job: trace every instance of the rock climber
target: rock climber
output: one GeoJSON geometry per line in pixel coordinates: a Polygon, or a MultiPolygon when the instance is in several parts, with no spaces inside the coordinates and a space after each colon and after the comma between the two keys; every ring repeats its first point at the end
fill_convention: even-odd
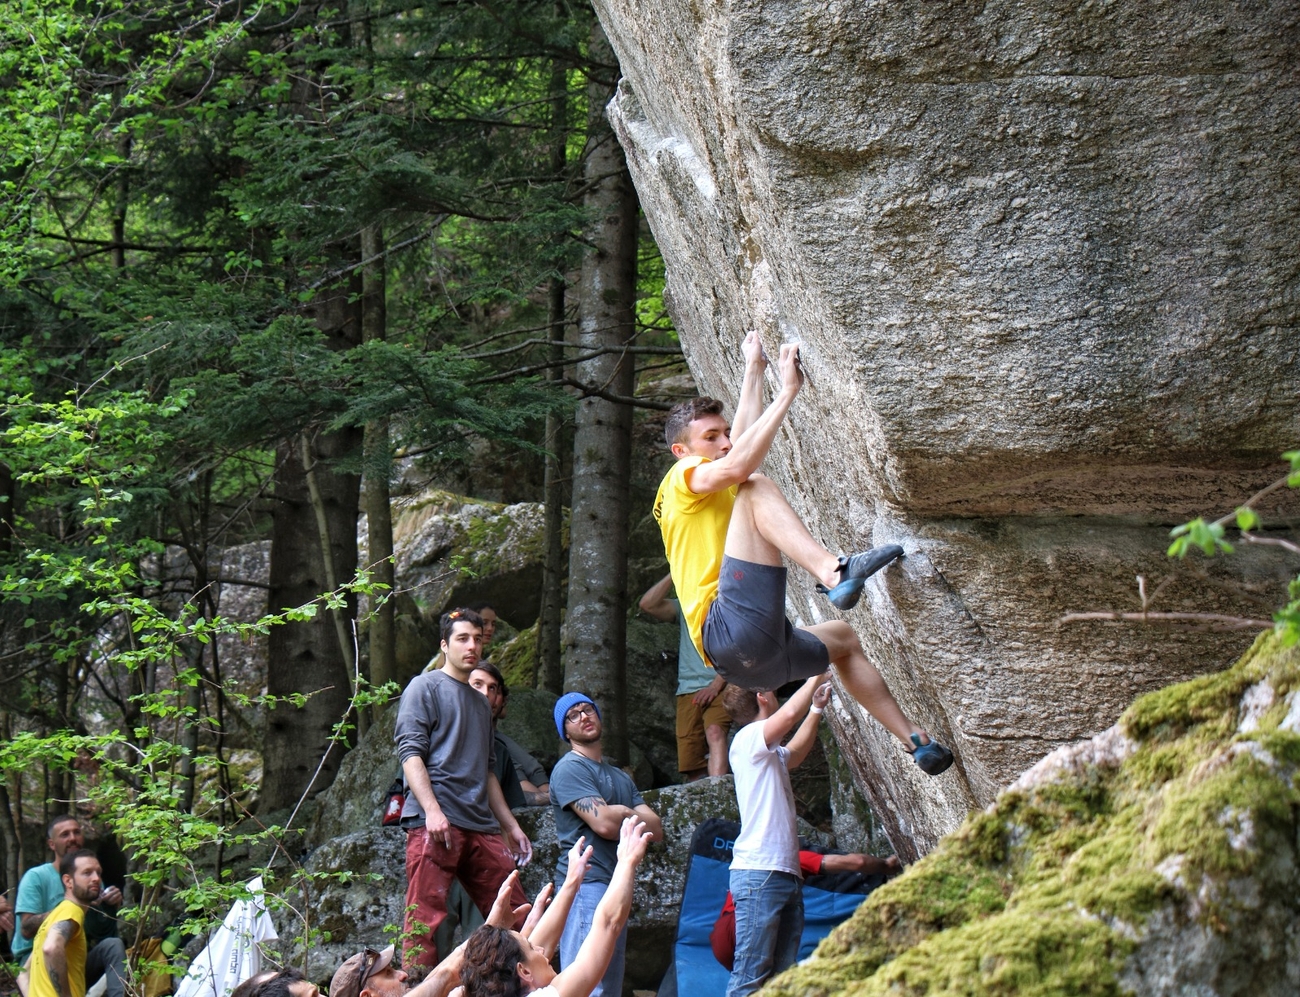
{"type": "Polygon", "coordinates": [[[908,720],[847,622],[837,620],[794,629],[785,616],[786,575],[783,554],[812,574],[835,607],[846,610],[856,605],[867,578],[904,553],[901,546],[889,545],[838,558],[816,541],[775,484],[757,472],[803,382],[798,343],[783,344],[778,360],[782,386],[767,408],[761,408],[763,375],[768,362],[756,332],[749,332],[744,342],[745,372],[734,427],[722,416],[722,403],[706,396],[679,404],[669,413],[664,434],[676,461],[660,484],[653,513],[661,528],[672,579],[696,649],[729,682],[749,690],[770,690],[833,668],[847,692],[901,741],[923,771],[936,776],[951,764],[953,755],[908,720]]]}

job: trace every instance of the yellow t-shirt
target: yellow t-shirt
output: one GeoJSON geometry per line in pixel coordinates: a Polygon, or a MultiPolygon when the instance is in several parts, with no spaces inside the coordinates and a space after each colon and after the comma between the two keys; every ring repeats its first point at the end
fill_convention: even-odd
{"type": "Polygon", "coordinates": [[[65,899],[55,906],[43,922],[34,940],[30,964],[30,982],[29,997],[85,997],[85,967],[87,951],[84,928],[85,909],[72,901],[65,899]],[[45,968],[42,947],[48,933],[54,925],[62,921],[76,921],[77,931],[67,941],[65,949],[68,973],[68,985],[70,993],[61,995],[56,991],[45,968]]]}
{"type": "Polygon", "coordinates": [[[702,626],[710,606],[717,596],[718,582],[725,542],[737,491],[734,486],[717,492],[698,494],[691,491],[686,482],[687,472],[709,460],[701,455],[678,459],[663,479],[656,495],[653,513],[661,528],[667,557],[682,615],[693,643],[704,661],[711,666],[702,644],[702,626]]]}

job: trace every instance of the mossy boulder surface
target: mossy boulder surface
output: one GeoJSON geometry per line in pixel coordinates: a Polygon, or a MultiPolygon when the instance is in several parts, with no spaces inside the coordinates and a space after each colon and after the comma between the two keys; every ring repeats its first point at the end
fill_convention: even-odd
{"type": "Polygon", "coordinates": [[[813,958],[770,982],[764,994],[1053,995],[1264,995],[1300,993],[1300,865],[1297,861],[1300,802],[1300,651],[1267,634],[1227,671],[1170,686],[1136,700],[1115,727],[1085,743],[1053,752],[900,877],[878,890],[818,948],[813,958]]]}

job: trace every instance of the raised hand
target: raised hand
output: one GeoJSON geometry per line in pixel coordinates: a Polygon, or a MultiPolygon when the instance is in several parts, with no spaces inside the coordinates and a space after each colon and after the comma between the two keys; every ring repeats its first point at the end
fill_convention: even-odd
{"type": "Polygon", "coordinates": [[[574,880],[580,883],[589,869],[591,860],[594,853],[594,847],[586,845],[587,838],[584,834],[578,838],[568,854],[568,864],[566,876],[569,880],[574,880]]]}
{"type": "Polygon", "coordinates": [[[781,345],[778,365],[782,383],[782,390],[797,393],[804,383],[804,375],[800,364],[799,343],[795,342],[781,345]]]}
{"type": "Polygon", "coordinates": [[[831,683],[827,681],[818,686],[813,693],[812,701],[812,705],[820,709],[824,709],[829,704],[831,697],[831,683]]]}
{"type": "Polygon", "coordinates": [[[747,365],[765,368],[768,362],[757,330],[748,330],[742,345],[742,351],[747,365]]]}
{"type": "Polygon", "coordinates": [[[515,908],[511,906],[511,895],[519,875],[518,870],[512,870],[500,886],[497,896],[487,917],[485,923],[504,929],[512,929],[520,916],[530,911],[532,905],[527,903],[515,908]]]}
{"type": "Polygon", "coordinates": [[[637,866],[643,859],[653,836],[642,819],[636,816],[630,816],[625,818],[620,829],[620,839],[617,852],[619,862],[630,862],[637,866]]]}
{"type": "Polygon", "coordinates": [[[539,892],[534,901],[522,929],[521,933],[525,938],[529,937],[552,900],[551,895],[554,888],[553,883],[547,882],[539,892]]]}

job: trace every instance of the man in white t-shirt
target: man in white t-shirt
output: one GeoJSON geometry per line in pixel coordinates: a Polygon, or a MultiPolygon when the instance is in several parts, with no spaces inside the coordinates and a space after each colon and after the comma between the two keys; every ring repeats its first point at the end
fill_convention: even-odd
{"type": "Polygon", "coordinates": [[[741,816],[741,830],[735,842],[730,872],[730,889],[735,901],[736,935],[735,961],[725,997],[743,997],[756,991],[772,976],[795,964],[804,921],[796,814],[789,772],[804,761],[817,737],[820,715],[831,696],[826,674],[812,677],[782,706],[773,692],[753,692],[729,685],[722,700],[738,729],[729,752],[741,816]],[[802,718],[803,722],[787,746],[780,743],[802,718]]]}

